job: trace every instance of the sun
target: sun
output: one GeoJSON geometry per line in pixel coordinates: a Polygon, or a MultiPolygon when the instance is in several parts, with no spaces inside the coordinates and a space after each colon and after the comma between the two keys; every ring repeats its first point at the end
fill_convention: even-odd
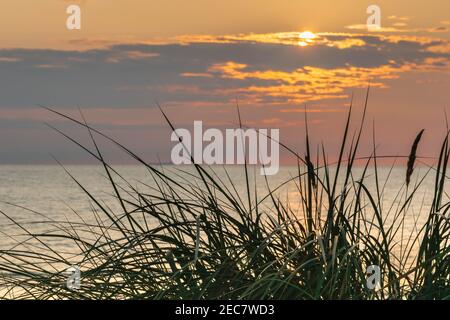
{"type": "Polygon", "coordinates": [[[299,46],[306,46],[310,44],[317,36],[317,35],[310,31],[305,31],[300,33],[299,32],[298,36],[300,40],[298,43],[299,46]]]}
{"type": "Polygon", "coordinates": [[[317,37],[313,32],[309,31],[304,31],[299,34],[299,38],[300,38],[304,40],[311,40],[317,37]]]}

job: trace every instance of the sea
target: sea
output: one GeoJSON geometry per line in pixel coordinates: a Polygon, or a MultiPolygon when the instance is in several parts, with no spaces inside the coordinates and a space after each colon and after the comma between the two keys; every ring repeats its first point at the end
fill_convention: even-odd
{"type": "MultiPolygon", "coordinates": [[[[95,201],[112,211],[121,212],[121,207],[114,195],[114,191],[103,167],[99,165],[73,165],[69,166],[51,165],[0,165],[0,249],[4,250],[15,247],[21,241],[30,238],[32,234],[44,234],[50,232],[62,232],[58,228],[58,223],[79,222],[83,221],[95,224],[97,217],[108,219],[98,209],[95,201]]],[[[405,183],[406,168],[402,166],[380,166],[378,170],[378,191],[376,187],[375,173],[372,167],[365,174],[365,184],[373,194],[381,193],[380,207],[387,226],[395,219],[395,215],[415,186],[419,184],[412,202],[407,207],[403,214],[405,222],[402,232],[397,236],[405,238],[416,235],[429,216],[430,208],[433,198],[435,171],[427,167],[419,167],[415,169],[410,185],[407,190],[405,183]]],[[[273,211],[273,204],[267,196],[270,188],[280,201],[301,219],[303,209],[298,187],[298,168],[294,166],[282,166],[276,175],[265,177],[260,175],[260,167],[248,167],[249,186],[253,205],[258,201],[262,201],[261,205],[268,214],[273,211]]],[[[247,187],[244,166],[213,166],[208,169],[214,179],[224,185],[247,206],[247,187]]],[[[147,194],[157,194],[157,181],[150,171],[142,165],[119,165],[113,167],[130,185],[147,194]]],[[[193,166],[155,165],[154,168],[186,186],[204,187],[193,166]]],[[[73,241],[55,238],[50,240],[49,245],[55,250],[68,252],[75,250],[73,241]]],[[[363,167],[358,167],[353,170],[349,185],[350,189],[361,177],[364,171],[363,167]]],[[[126,189],[126,185],[119,176],[113,174],[114,180],[126,189]]],[[[338,192],[343,189],[342,178],[337,185],[338,192]]],[[[126,198],[126,191],[118,190],[126,198]]],[[[333,178],[336,167],[330,173],[333,178]]],[[[349,198],[355,194],[350,190],[349,198]]]]}

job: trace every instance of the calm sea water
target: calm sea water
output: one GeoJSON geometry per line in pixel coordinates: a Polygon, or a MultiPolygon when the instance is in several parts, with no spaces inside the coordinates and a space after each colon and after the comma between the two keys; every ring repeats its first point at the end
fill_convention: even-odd
{"type": "MultiPolygon", "coordinates": [[[[19,239],[24,237],[25,232],[16,226],[10,219],[25,225],[30,232],[42,233],[57,229],[56,221],[80,221],[80,217],[87,221],[95,222],[92,210],[92,202],[86,194],[60,166],[24,166],[2,165],[0,169],[0,210],[10,217],[0,216],[0,248],[7,248],[15,245],[19,239]]],[[[105,172],[101,166],[68,166],[68,171],[88,190],[98,199],[114,210],[119,210],[118,203],[111,197],[113,190],[105,176],[105,172]]],[[[405,168],[397,167],[393,169],[387,182],[385,182],[391,168],[383,167],[379,169],[380,184],[383,189],[382,205],[386,213],[392,208],[392,213],[404,199],[405,195],[399,196],[399,192],[404,186],[405,168]]],[[[415,223],[417,219],[419,227],[426,220],[433,193],[433,172],[430,172],[423,182],[414,201],[408,209],[406,217],[406,235],[415,232],[415,223]]],[[[115,168],[131,183],[144,192],[155,184],[150,174],[141,166],[116,166],[115,168]]],[[[277,191],[278,196],[285,202],[289,202],[292,210],[301,212],[296,184],[288,183],[277,191]]],[[[228,166],[226,169],[239,194],[245,197],[245,175],[242,167],[228,166]]],[[[268,182],[272,189],[293,177],[298,173],[296,167],[282,167],[277,175],[269,177],[268,182]]],[[[268,192],[265,180],[259,174],[259,169],[254,168],[250,170],[251,181],[255,182],[259,200],[268,192]]],[[[188,173],[194,173],[193,168],[186,167],[163,166],[164,171],[175,178],[175,172],[181,169],[187,171],[185,175],[191,183],[201,183],[194,178],[190,177],[188,173]]],[[[51,245],[57,249],[71,250],[73,244],[60,240],[52,240],[51,245]]],[[[216,166],[217,179],[222,179],[226,184],[227,178],[224,168],[216,166]]],[[[414,174],[414,182],[425,175],[427,168],[417,168],[414,174]]],[[[375,190],[373,173],[369,172],[369,176],[366,182],[371,190],[375,190]]],[[[361,174],[363,169],[356,169],[354,175],[355,181],[361,174]]],[[[270,203],[266,206],[270,209],[270,203]]]]}

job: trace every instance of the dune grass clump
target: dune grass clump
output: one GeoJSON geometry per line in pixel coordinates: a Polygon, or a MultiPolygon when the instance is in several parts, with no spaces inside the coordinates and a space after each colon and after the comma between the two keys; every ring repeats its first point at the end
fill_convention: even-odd
{"type": "Polygon", "coordinates": [[[450,299],[450,205],[445,190],[447,166],[450,153],[447,134],[443,142],[436,166],[428,170],[435,178],[432,203],[423,204],[422,209],[427,215],[426,224],[416,227],[417,234],[403,235],[406,214],[424,179],[411,183],[421,132],[413,145],[407,166],[405,184],[396,199],[396,205],[387,209],[383,203],[384,185],[379,178],[376,152],[365,158],[357,156],[364,120],[353,139],[349,139],[351,111],[350,107],[337,162],[329,164],[323,146],[313,157],[307,130],[305,141],[306,151],[303,157],[283,145],[298,161],[297,175],[285,183],[295,183],[301,208],[296,210],[277,193],[281,186],[271,186],[266,178],[267,194],[257,194],[256,187],[249,174],[250,166],[243,166],[246,193],[240,192],[230,176],[224,182],[211,168],[195,165],[195,173],[181,169],[169,175],[163,167],[151,165],[122,145],[82,121],[52,111],[86,129],[92,138],[94,150],[57,130],[96,159],[103,167],[120,210],[113,210],[100,201],[70,174],[90,200],[96,223],[55,222],[53,232],[36,234],[3,213],[13,223],[28,237],[14,247],[0,252],[0,294],[5,298],[34,299],[450,299]],[[100,136],[111,141],[146,169],[155,184],[136,187],[105,161],[96,141],[100,136]],[[49,242],[56,239],[71,241],[78,249],[77,255],[70,257],[53,249],[49,242]],[[80,287],[76,290],[66,287],[67,273],[63,271],[72,264],[81,267],[80,287]],[[381,272],[380,282],[375,288],[368,286],[368,266],[378,266],[381,272]],[[356,161],[364,161],[362,174],[355,176],[356,161]],[[368,170],[374,171],[374,182],[367,183],[368,170]]]}

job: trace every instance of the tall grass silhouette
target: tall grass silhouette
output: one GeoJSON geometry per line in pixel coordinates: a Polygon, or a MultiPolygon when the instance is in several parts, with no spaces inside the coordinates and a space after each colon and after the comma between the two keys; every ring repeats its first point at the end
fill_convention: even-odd
{"type": "MultiPolygon", "coordinates": [[[[52,232],[37,234],[30,232],[26,225],[17,222],[3,212],[4,216],[28,237],[14,247],[0,252],[0,294],[5,298],[32,299],[450,299],[450,228],[449,215],[450,205],[445,190],[447,166],[450,154],[447,134],[444,138],[436,166],[427,172],[435,176],[433,203],[424,203],[421,210],[429,215],[424,225],[416,225],[417,234],[404,235],[406,213],[422,184],[424,178],[410,184],[422,130],[413,144],[407,167],[405,183],[396,198],[398,204],[387,209],[381,204],[385,189],[379,177],[376,148],[370,157],[360,157],[358,153],[367,105],[367,95],[361,124],[352,139],[350,133],[351,105],[347,117],[336,163],[328,163],[325,147],[320,145],[316,156],[312,156],[308,128],[305,133],[306,154],[301,156],[285,145],[281,145],[294,155],[298,162],[297,175],[285,183],[295,183],[302,210],[295,210],[276,193],[281,186],[270,187],[266,177],[267,194],[257,194],[255,182],[248,175],[249,166],[244,166],[246,193],[242,194],[230,176],[223,182],[212,168],[194,164],[196,174],[181,169],[169,174],[163,167],[151,165],[123,145],[87,124],[84,118],[79,120],[48,108],[52,112],[88,130],[93,146],[93,150],[60,130],[54,129],[96,159],[103,167],[120,210],[113,210],[99,200],[68,171],[68,176],[76,182],[92,203],[92,214],[97,223],[62,221],[54,221],[52,232]],[[155,184],[137,188],[106,161],[96,141],[99,137],[109,140],[146,169],[155,184]],[[81,286],[79,290],[71,290],[66,286],[67,276],[64,269],[74,264],[81,267],[81,286]],[[74,242],[79,251],[75,257],[56,250],[47,243],[48,238],[74,242]],[[380,287],[376,290],[367,286],[367,266],[379,266],[381,273],[380,287]],[[375,172],[375,191],[366,183],[369,169],[375,172]],[[355,161],[363,161],[362,174],[355,176],[355,161]]],[[[161,110],[170,127],[175,129],[166,114],[161,110]]]]}

